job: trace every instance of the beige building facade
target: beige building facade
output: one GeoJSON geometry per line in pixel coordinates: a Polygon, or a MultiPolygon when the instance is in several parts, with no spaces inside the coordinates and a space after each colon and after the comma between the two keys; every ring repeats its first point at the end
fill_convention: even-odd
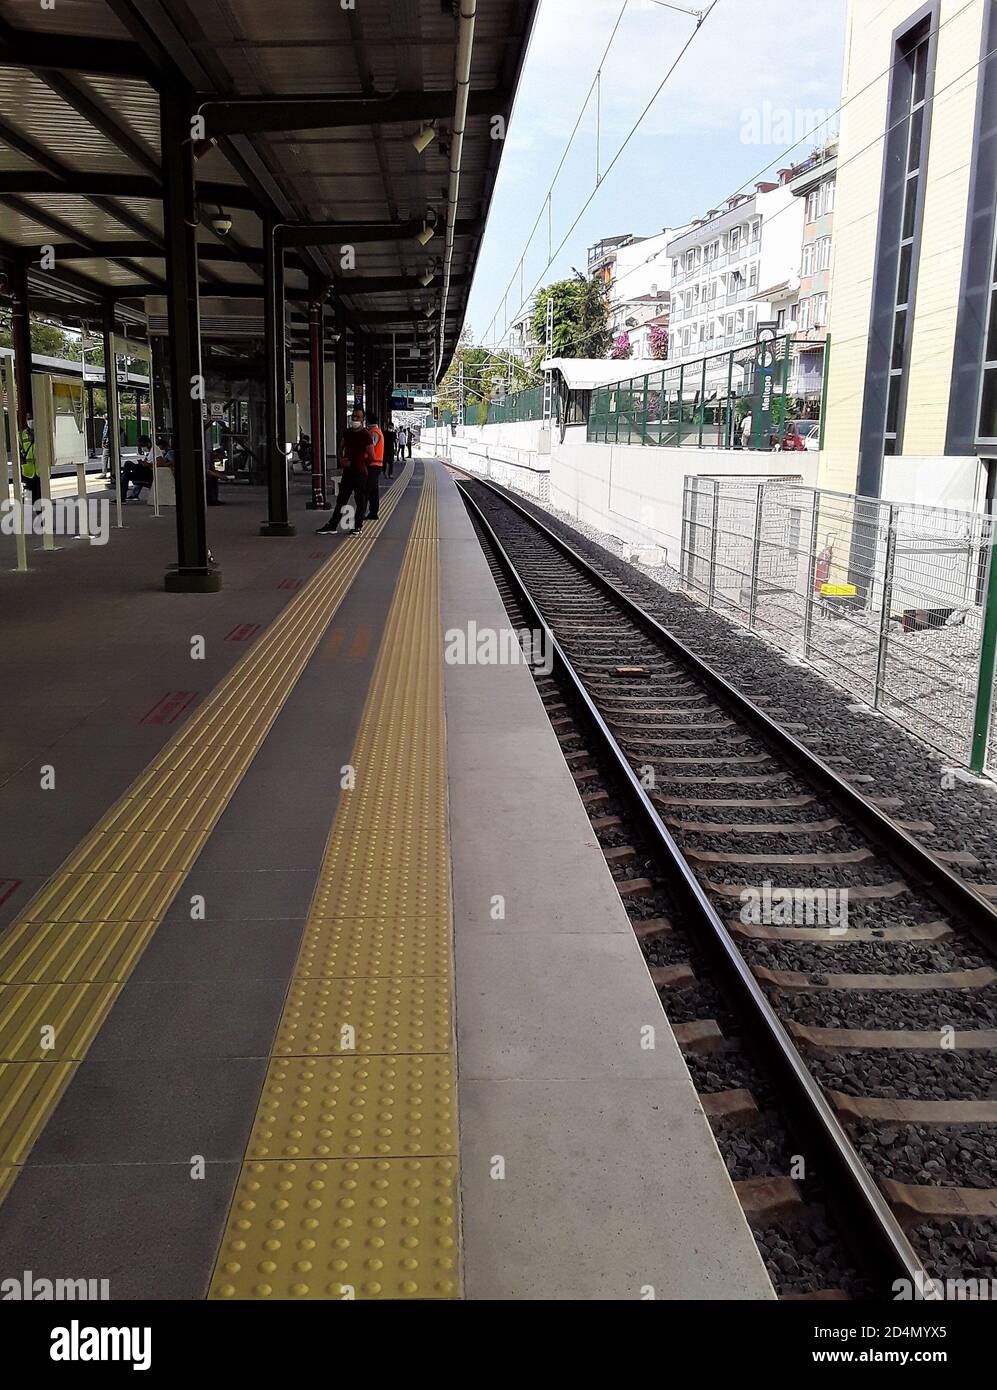
{"type": "Polygon", "coordinates": [[[889,0],[885,3],[851,0],[848,18],[836,190],[829,323],[831,347],[820,485],[884,498],[983,508],[993,499],[997,464],[997,327],[995,323],[995,204],[997,200],[997,25],[997,0],[889,0]]]}

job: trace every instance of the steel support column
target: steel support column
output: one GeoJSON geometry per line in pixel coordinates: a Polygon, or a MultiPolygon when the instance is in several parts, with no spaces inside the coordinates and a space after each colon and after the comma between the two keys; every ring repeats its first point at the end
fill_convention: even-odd
{"type": "Polygon", "coordinates": [[[18,434],[26,428],[28,418],[33,416],[32,391],[32,357],[27,273],[27,261],[19,258],[11,265],[12,313],[12,339],[17,400],[16,427],[18,434]]]}
{"type": "Polygon", "coordinates": [[[352,335],[353,349],[353,408],[363,408],[364,377],[365,367],[365,340],[359,332],[354,331],[352,335]]]}
{"type": "MultiPolygon", "coordinates": [[[[164,586],[171,591],[211,592],[221,588],[221,574],[208,560],[204,434],[196,237],[197,225],[193,147],[190,128],[191,103],[165,90],[160,99],[164,237],[167,289],[168,335],[166,345],[174,456],[178,558],[176,567],[167,571],[164,586]]],[[[105,376],[109,383],[114,373],[108,371],[105,376]]]]}
{"type": "Polygon", "coordinates": [[[124,523],[122,514],[124,495],[122,473],[120,415],[117,382],[116,358],[114,347],[114,305],[112,300],[105,300],[103,304],[102,320],[106,413],[111,474],[116,500],[116,516],[118,528],[124,523]]]}
{"type": "Polygon", "coordinates": [[[325,467],[324,353],[324,303],[321,286],[317,283],[312,286],[313,294],[309,307],[309,396],[312,454],[312,497],[308,507],[314,510],[327,510],[325,467]]]}
{"type": "Polygon", "coordinates": [[[286,444],[286,371],[284,249],[279,230],[272,218],[268,216],[263,221],[264,289],[264,347],[266,362],[265,420],[268,500],[268,519],[261,527],[261,535],[286,536],[295,534],[295,528],[288,523],[288,456],[286,444]]]}
{"type": "Polygon", "coordinates": [[[339,335],[336,345],[335,358],[335,432],[333,447],[338,465],[340,441],[343,437],[347,428],[348,404],[347,374],[348,366],[348,331],[342,305],[337,303],[335,311],[336,329],[339,335]]]}
{"type": "Polygon", "coordinates": [[[377,408],[375,376],[375,353],[373,345],[368,339],[366,343],[365,360],[364,393],[364,406],[368,420],[376,415],[377,408]]]}

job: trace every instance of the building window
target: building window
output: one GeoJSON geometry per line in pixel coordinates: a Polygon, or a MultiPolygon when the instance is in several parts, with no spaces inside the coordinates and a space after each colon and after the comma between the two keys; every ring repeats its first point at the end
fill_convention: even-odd
{"type": "Polygon", "coordinates": [[[831,260],[831,240],[830,235],[822,238],[817,242],[816,263],[816,270],[823,271],[829,268],[831,260]]]}
{"type": "Polygon", "coordinates": [[[815,249],[816,243],[810,242],[805,245],[803,249],[802,262],[802,275],[807,276],[812,275],[814,271],[815,249]]]}
{"type": "Polygon", "coordinates": [[[811,223],[815,221],[818,215],[818,190],[813,190],[806,196],[805,223],[811,223]]]}
{"type": "Polygon", "coordinates": [[[825,214],[833,213],[835,198],[836,181],[832,178],[827,181],[822,187],[824,205],[823,210],[825,214]]]}
{"type": "Polygon", "coordinates": [[[898,75],[903,84],[900,94],[900,121],[896,123],[906,148],[905,170],[901,187],[902,214],[893,311],[889,375],[884,436],[884,452],[891,455],[900,451],[903,429],[904,382],[909,363],[909,323],[912,310],[913,273],[920,246],[916,245],[917,213],[927,155],[925,129],[928,54],[930,21],[925,20],[901,44],[902,64],[898,66],[898,75]]]}
{"type": "Polygon", "coordinates": [[[981,400],[977,436],[980,441],[991,443],[997,440],[997,247],[995,253],[992,268],[989,302],[989,314],[982,375],[981,400]]]}
{"type": "Polygon", "coordinates": [[[751,288],[757,286],[758,280],[758,263],[755,262],[750,265],[748,276],[748,283],[751,288]]]}

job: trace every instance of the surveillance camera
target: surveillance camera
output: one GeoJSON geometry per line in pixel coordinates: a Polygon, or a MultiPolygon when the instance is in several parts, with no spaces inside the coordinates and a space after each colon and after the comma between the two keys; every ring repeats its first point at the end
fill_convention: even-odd
{"type": "Polygon", "coordinates": [[[419,154],[423,153],[436,136],[436,131],[432,125],[422,124],[411,140],[412,145],[419,154]]]}
{"type": "Polygon", "coordinates": [[[232,218],[221,213],[210,217],[210,224],[213,231],[220,236],[225,236],[230,232],[233,225],[232,218]]]}

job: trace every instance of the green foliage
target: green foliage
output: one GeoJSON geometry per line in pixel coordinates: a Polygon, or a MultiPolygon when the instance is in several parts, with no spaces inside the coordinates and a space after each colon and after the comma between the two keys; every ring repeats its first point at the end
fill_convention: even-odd
{"type": "MultiPolygon", "coordinates": [[[[578,358],[593,358],[604,357],[610,346],[608,291],[601,280],[589,280],[577,272],[575,277],[555,282],[538,292],[532,322],[534,335],[541,344],[546,343],[547,301],[552,298],[554,302],[553,357],[578,358]]],[[[543,359],[544,350],[542,346],[533,365],[537,368],[543,359]]]]}
{"type": "MultiPolygon", "coordinates": [[[[468,424],[477,423],[484,420],[489,402],[506,394],[509,377],[508,360],[482,347],[475,346],[471,329],[466,327],[438,391],[438,402],[441,408],[452,412],[456,419],[459,402],[459,363],[464,362],[465,382],[465,419],[468,424]]],[[[512,393],[534,384],[535,380],[517,360],[513,358],[512,393]]]]}

